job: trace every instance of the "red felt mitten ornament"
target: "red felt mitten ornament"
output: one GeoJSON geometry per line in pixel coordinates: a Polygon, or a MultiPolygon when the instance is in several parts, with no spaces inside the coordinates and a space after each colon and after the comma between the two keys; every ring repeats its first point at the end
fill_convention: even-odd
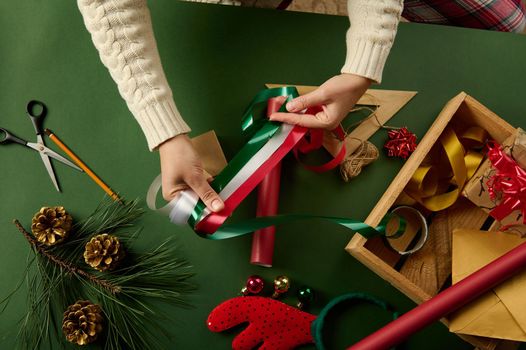
{"type": "MultiPolygon", "coordinates": [[[[220,332],[242,324],[248,323],[247,327],[232,341],[232,350],[249,350],[257,348],[261,350],[290,350],[305,344],[315,343],[318,350],[326,350],[322,337],[326,317],[332,309],[350,301],[370,303],[388,311],[394,311],[388,304],[372,296],[362,293],[348,293],[335,298],[328,303],[317,317],[271,298],[252,296],[237,297],[226,301],[217,306],[210,314],[207,321],[208,328],[214,332],[220,332]]],[[[312,291],[307,287],[303,287],[301,291],[300,301],[311,301],[312,291]]],[[[398,312],[393,312],[393,319],[398,318],[398,312]]]]}
{"type": "Polygon", "coordinates": [[[210,314],[207,321],[208,328],[214,332],[220,332],[243,323],[248,323],[248,327],[236,336],[232,344],[232,350],[250,350],[261,344],[260,350],[289,350],[305,344],[315,343],[311,332],[311,324],[317,317],[271,298],[251,296],[231,298],[215,308],[210,314]]]}

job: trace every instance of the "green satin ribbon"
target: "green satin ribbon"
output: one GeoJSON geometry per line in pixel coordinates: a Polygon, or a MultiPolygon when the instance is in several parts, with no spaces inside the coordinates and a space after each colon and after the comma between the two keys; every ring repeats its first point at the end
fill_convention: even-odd
{"type": "MultiPolygon", "coordinates": [[[[254,107],[261,103],[266,103],[269,99],[281,96],[287,96],[287,102],[299,96],[297,89],[293,86],[284,86],[275,88],[261,90],[253,99],[247,108],[242,118],[242,130],[245,135],[250,136],[251,131],[258,130],[260,126],[264,122],[279,126],[282,123],[276,122],[272,122],[267,119],[265,114],[263,113],[258,116],[254,116],[254,107]]],[[[278,112],[286,112],[286,103],[283,103],[278,112]]]]}
{"type": "MultiPolygon", "coordinates": [[[[273,137],[282,123],[269,121],[263,109],[259,115],[255,115],[255,107],[261,103],[265,103],[271,98],[282,96],[287,97],[287,101],[299,96],[297,88],[289,86],[262,90],[256,95],[247,108],[242,119],[242,129],[244,134],[252,135],[249,140],[229,163],[225,169],[212,181],[211,186],[215,191],[220,192],[252,157],[273,137]]],[[[265,217],[258,217],[233,224],[221,226],[214,234],[196,233],[205,238],[215,240],[231,238],[247,234],[266,227],[304,220],[319,219],[334,223],[356,232],[367,238],[384,235],[390,238],[397,238],[405,232],[406,223],[404,219],[395,214],[388,214],[382,220],[379,226],[374,228],[360,221],[341,217],[334,217],[304,214],[290,214],[265,217]],[[399,219],[398,229],[391,235],[386,235],[386,226],[393,216],[399,219]]],[[[200,199],[188,221],[191,227],[194,227],[201,217],[206,206],[200,199]]],[[[279,111],[286,111],[284,102],[279,111]]]]}
{"type": "Polygon", "coordinates": [[[211,235],[197,232],[201,237],[213,240],[219,240],[231,238],[247,234],[266,227],[279,225],[299,221],[314,219],[319,219],[331,222],[356,232],[369,239],[378,236],[385,236],[388,238],[398,238],[404,234],[406,227],[406,220],[395,214],[388,214],[383,218],[378,226],[374,228],[361,221],[340,217],[335,217],[304,214],[287,214],[282,215],[263,217],[258,217],[228,225],[221,226],[215,233],[211,235]],[[394,216],[399,219],[398,229],[393,234],[389,235],[386,233],[387,225],[394,216]]]}
{"type": "MultiPolygon", "coordinates": [[[[261,90],[253,99],[247,108],[242,118],[242,130],[245,135],[252,135],[248,141],[228,164],[223,171],[214,178],[210,185],[218,193],[222,190],[251,158],[273,137],[280,127],[282,123],[268,120],[263,110],[257,117],[254,113],[255,107],[261,103],[265,103],[271,98],[282,96],[288,97],[286,101],[291,100],[299,95],[297,89],[292,86],[281,87],[261,90]]],[[[197,204],[188,222],[193,228],[201,217],[206,206],[201,199],[197,204]]],[[[285,102],[278,111],[286,112],[285,102]]]]}

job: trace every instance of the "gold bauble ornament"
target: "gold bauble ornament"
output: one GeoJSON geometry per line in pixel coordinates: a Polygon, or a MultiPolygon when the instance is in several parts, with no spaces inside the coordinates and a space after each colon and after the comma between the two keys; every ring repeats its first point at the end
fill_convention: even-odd
{"type": "Polygon", "coordinates": [[[117,266],[124,257],[125,254],[119,240],[116,236],[105,233],[94,236],[85,246],[84,257],[86,263],[95,269],[102,271],[112,270],[117,266]]]}
{"type": "Polygon", "coordinates": [[[274,283],[274,292],[272,296],[272,298],[277,298],[288,291],[290,286],[290,281],[288,277],[283,275],[275,278],[274,283]]]}
{"type": "Polygon", "coordinates": [[[69,306],[64,313],[62,325],[62,330],[65,336],[68,341],[80,345],[85,345],[91,343],[96,340],[98,336],[103,330],[103,318],[102,311],[99,305],[98,305],[86,300],[80,300],[69,306]]]}
{"type": "Polygon", "coordinates": [[[73,220],[70,214],[61,206],[56,206],[52,207],[42,207],[34,216],[32,220],[31,230],[37,241],[47,246],[51,246],[60,243],[66,239],[72,227],[73,220]]]}

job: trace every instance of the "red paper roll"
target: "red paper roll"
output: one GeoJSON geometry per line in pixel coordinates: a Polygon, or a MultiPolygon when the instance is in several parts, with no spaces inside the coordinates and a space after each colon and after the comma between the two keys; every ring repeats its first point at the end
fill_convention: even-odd
{"type": "MultiPolygon", "coordinates": [[[[278,207],[280,186],[281,163],[278,163],[265,177],[260,184],[258,190],[258,199],[256,216],[270,216],[277,215],[278,211],[278,207]]],[[[275,226],[272,226],[256,231],[253,236],[251,259],[250,263],[266,267],[271,267],[273,258],[275,235],[275,226]]],[[[278,98],[270,98],[267,104],[267,117],[279,110],[285,100],[278,98]]]]}
{"type": "Polygon", "coordinates": [[[402,342],[421,329],[455,311],[519,272],[526,266],[526,242],[522,244],[480,269],[474,273],[403,315],[394,321],[348,348],[348,350],[381,350],[388,349],[402,342]]]}
{"type": "MultiPolygon", "coordinates": [[[[278,214],[278,208],[280,187],[281,163],[280,163],[269,172],[260,184],[258,189],[257,216],[272,216],[278,214]]],[[[276,226],[272,226],[256,231],[253,236],[251,259],[250,263],[266,267],[271,267],[273,259],[275,235],[276,226]]]]}

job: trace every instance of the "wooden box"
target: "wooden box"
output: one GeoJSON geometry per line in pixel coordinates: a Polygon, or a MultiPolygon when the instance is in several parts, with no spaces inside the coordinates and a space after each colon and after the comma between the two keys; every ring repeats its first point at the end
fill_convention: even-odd
{"type": "MultiPolygon", "coordinates": [[[[454,205],[445,210],[428,215],[429,231],[429,239],[422,249],[410,256],[402,256],[386,246],[381,238],[368,239],[358,234],[354,236],[345,249],[365,265],[417,303],[422,303],[438,293],[442,289],[450,285],[451,265],[451,233],[453,228],[461,228],[484,229],[495,228],[496,223],[492,223],[487,213],[477,207],[465,198],[460,197],[454,205]]],[[[392,207],[408,183],[411,177],[448,125],[453,127],[478,125],[487,130],[491,138],[501,143],[515,132],[515,128],[463,91],[447,103],[419,144],[415,151],[406,162],[365,221],[369,225],[375,227],[392,207]]],[[[509,341],[472,336],[459,335],[480,349],[513,349],[517,343],[509,341]]]]}

